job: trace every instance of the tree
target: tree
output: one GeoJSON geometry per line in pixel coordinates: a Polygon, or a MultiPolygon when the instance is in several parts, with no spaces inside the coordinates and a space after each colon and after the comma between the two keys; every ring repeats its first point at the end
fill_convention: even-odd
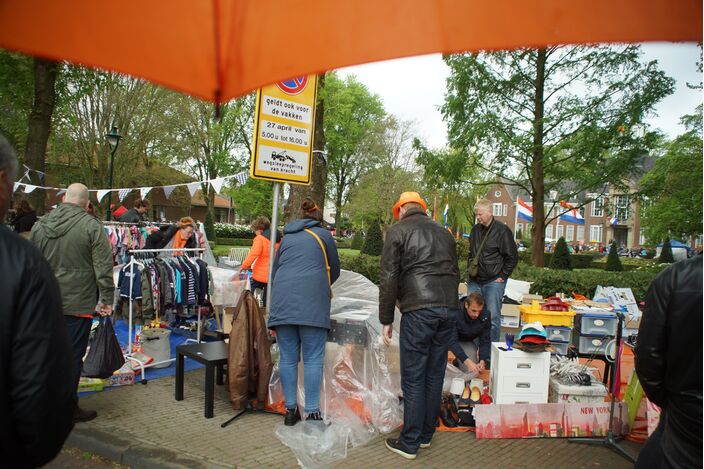
{"type": "Polygon", "coordinates": [[[361,252],[363,254],[378,256],[382,254],[383,248],[383,238],[379,223],[378,221],[371,224],[367,232],[361,252]]]}
{"type": "Polygon", "coordinates": [[[617,252],[617,246],[615,241],[613,241],[610,247],[605,268],[606,271],[623,271],[623,267],[617,252]]]}
{"type": "Polygon", "coordinates": [[[375,164],[375,155],[370,150],[373,140],[369,138],[377,125],[386,115],[380,98],[372,93],[353,76],[349,76],[343,81],[333,72],[326,77],[325,87],[322,93],[325,104],[325,116],[324,127],[328,160],[328,181],[327,192],[335,207],[335,224],[339,231],[342,218],[342,209],[349,199],[350,188],[354,187],[362,175],[375,164]]]}
{"type": "Polygon", "coordinates": [[[671,246],[670,239],[669,237],[665,237],[659,258],[659,263],[674,263],[674,259],[671,246]]]}
{"type": "Polygon", "coordinates": [[[323,208],[326,202],[327,162],[323,154],[325,150],[325,135],[324,122],[325,104],[324,100],[325,74],[321,74],[317,76],[318,84],[318,94],[316,106],[315,121],[311,175],[311,183],[309,186],[299,185],[290,185],[289,197],[284,212],[284,219],[288,222],[303,216],[300,206],[305,198],[310,197],[323,208]]]}
{"type": "Polygon", "coordinates": [[[516,233],[516,239],[521,240],[523,237],[522,229],[519,228],[516,233]]]}
{"type": "Polygon", "coordinates": [[[702,163],[702,105],[699,105],[695,114],[683,117],[682,121],[688,130],[665,146],[665,154],[657,159],[652,170],[645,174],[640,181],[642,203],[641,207],[641,223],[647,239],[652,243],[671,235],[684,240],[702,233],[703,204],[702,163]]]}
{"type": "Polygon", "coordinates": [[[364,237],[361,231],[358,230],[354,233],[351,244],[351,249],[360,250],[362,249],[364,241],[364,237]]]}
{"type": "Polygon", "coordinates": [[[571,270],[571,262],[569,250],[566,242],[564,237],[560,237],[556,244],[555,249],[552,255],[549,268],[553,269],[564,270],[571,270]]]}
{"type": "Polygon", "coordinates": [[[33,66],[33,60],[29,57],[0,50],[0,134],[4,135],[19,155],[23,155],[27,137],[27,125],[30,111],[32,107],[34,89],[33,66]]]}
{"type": "Polygon", "coordinates": [[[238,216],[243,218],[248,223],[258,216],[265,216],[271,219],[272,207],[272,182],[261,180],[249,179],[246,184],[233,189],[228,189],[227,193],[232,196],[238,216]]]}
{"type": "Polygon", "coordinates": [[[468,157],[468,163],[529,192],[533,200],[532,261],[535,266],[543,266],[544,230],[548,219],[543,202],[551,190],[557,191],[559,200],[607,183],[618,184],[634,162],[656,140],[653,134],[640,134],[641,123],[656,103],[673,91],[674,82],[658,69],[656,62],[641,65],[639,46],[629,45],[621,47],[553,46],[541,49],[528,49],[490,53],[484,52],[447,56],[445,60],[451,70],[446,97],[442,112],[449,125],[448,133],[450,144],[468,157]],[[571,181],[569,190],[565,188],[565,181],[571,181]]]}

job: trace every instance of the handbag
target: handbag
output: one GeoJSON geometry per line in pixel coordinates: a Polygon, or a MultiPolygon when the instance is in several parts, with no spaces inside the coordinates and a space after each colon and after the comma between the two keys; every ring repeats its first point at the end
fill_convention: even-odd
{"type": "Polygon", "coordinates": [[[111,321],[110,317],[101,317],[93,336],[90,340],[90,348],[83,364],[82,372],[82,376],[92,377],[104,379],[112,376],[113,372],[121,368],[124,363],[124,358],[111,321]]]}
{"type": "Polygon", "coordinates": [[[469,278],[476,278],[478,273],[479,265],[479,259],[485,243],[488,237],[490,231],[493,227],[494,223],[492,223],[482,240],[479,247],[478,251],[473,258],[469,260],[468,267],[468,274],[469,278]]]}
{"type": "Polygon", "coordinates": [[[331,286],[331,270],[328,259],[324,244],[323,243],[319,236],[309,229],[304,229],[304,231],[312,235],[317,241],[322,250],[325,262],[328,279],[328,283],[330,288],[330,298],[333,298],[333,292],[331,286]]]}

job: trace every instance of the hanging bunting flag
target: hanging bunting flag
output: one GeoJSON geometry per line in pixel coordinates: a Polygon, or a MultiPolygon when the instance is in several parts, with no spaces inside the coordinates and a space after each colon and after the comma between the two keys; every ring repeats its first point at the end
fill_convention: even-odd
{"type": "Polygon", "coordinates": [[[145,199],[149,192],[151,191],[152,187],[143,187],[139,189],[140,191],[140,197],[141,199],[145,199]]]}
{"type": "Polygon", "coordinates": [[[34,185],[29,184],[25,184],[25,186],[24,190],[25,194],[28,194],[32,192],[39,187],[34,185]]]}
{"type": "Polygon", "coordinates": [[[22,185],[21,183],[17,182],[15,182],[14,185],[13,193],[15,191],[18,191],[22,185]]]}
{"type": "Polygon", "coordinates": [[[249,175],[247,172],[242,172],[238,174],[235,177],[239,184],[242,185],[246,184],[246,183],[248,179],[249,175]]]}
{"type": "Polygon", "coordinates": [[[121,203],[127,195],[133,190],[131,189],[120,189],[119,192],[119,199],[121,203]]]}
{"type": "Polygon", "coordinates": [[[102,199],[111,191],[109,190],[103,189],[105,190],[97,190],[97,199],[98,203],[101,203],[102,199]]]}
{"type": "Polygon", "coordinates": [[[194,196],[199,187],[201,183],[199,182],[193,182],[195,183],[191,183],[187,184],[188,189],[190,193],[191,197],[195,197],[194,196]]]}
{"type": "Polygon", "coordinates": [[[210,183],[215,192],[219,194],[222,187],[224,182],[224,178],[218,178],[210,180],[210,183]]]}
{"type": "Polygon", "coordinates": [[[164,186],[163,189],[164,193],[166,198],[169,199],[172,193],[177,186],[176,185],[172,185],[170,186],[164,186]]]}

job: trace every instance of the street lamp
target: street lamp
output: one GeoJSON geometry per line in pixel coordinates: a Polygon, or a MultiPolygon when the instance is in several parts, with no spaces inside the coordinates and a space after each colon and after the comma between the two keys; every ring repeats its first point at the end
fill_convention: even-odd
{"type": "Polygon", "coordinates": [[[109,221],[111,220],[111,205],[113,182],[113,170],[114,156],[122,136],[118,133],[118,129],[114,124],[111,130],[105,136],[109,146],[111,154],[109,172],[109,189],[108,196],[106,220],[109,221]]]}

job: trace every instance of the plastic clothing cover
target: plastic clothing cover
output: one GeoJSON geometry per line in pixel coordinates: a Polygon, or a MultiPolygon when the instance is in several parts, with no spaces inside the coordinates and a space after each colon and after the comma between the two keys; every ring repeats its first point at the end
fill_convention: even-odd
{"type": "MultiPolygon", "coordinates": [[[[354,447],[365,444],[381,433],[388,433],[399,427],[403,421],[403,407],[401,402],[399,339],[400,313],[396,311],[391,346],[385,347],[381,336],[382,326],[378,318],[378,287],[360,274],[343,270],[339,278],[333,285],[333,297],[331,307],[331,327],[325,352],[323,383],[321,393],[321,410],[328,425],[322,425],[318,422],[302,422],[292,427],[280,426],[274,431],[278,438],[294,452],[303,467],[324,467],[346,456],[348,442],[354,447]]],[[[278,351],[274,344],[271,356],[275,363],[269,388],[269,407],[282,413],[285,409],[278,365],[278,351]]],[[[451,365],[447,366],[445,381],[447,389],[453,377],[469,377],[451,365]]],[[[298,403],[304,403],[303,378],[303,365],[299,364],[298,403]]]]}

